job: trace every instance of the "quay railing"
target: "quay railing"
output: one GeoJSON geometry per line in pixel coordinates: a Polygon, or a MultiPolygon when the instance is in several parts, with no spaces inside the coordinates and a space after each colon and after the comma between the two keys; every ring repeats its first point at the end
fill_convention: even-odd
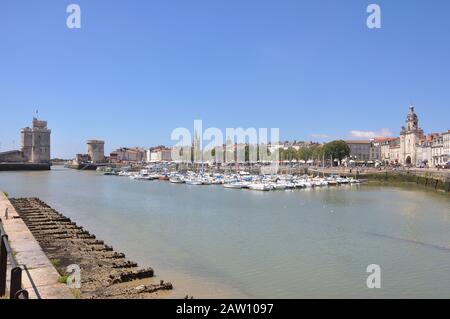
{"type": "Polygon", "coordinates": [[[11,267],[10,275],[9,296],[10,299],[28,299],[29,295],[27,290],[22,289],[22,269],[16,260],[13,251],[9,245],[8,236],[4,230],[1,218],[0,219],[0,232],[1,236],[0,259],[0,298],[6,296],[7,269],[8,259],[11,267]]]}

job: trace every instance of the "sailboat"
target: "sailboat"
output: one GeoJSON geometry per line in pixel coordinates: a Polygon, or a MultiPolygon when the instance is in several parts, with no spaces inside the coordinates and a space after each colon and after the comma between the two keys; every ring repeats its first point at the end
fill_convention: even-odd
{"type": "Polygon", "coordinates": [[[169,181],[172,183],[174,183],[181,184],[185,182],[183,178],[181,177],[183,176],[175,175],[171,177],[170,177],[169,181]]]}

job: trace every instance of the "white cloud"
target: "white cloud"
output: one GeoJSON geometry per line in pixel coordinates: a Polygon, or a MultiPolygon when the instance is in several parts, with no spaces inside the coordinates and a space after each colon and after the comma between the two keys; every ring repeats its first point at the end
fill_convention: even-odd
{"type": "Polygon", "coordinates": [[[350,131],[350,133],[351,137],[356,138],[360,138],[369,139],[377,137],[390,137],[393,135],[390,131],[389,129],[384,128],[379,131],[364,131],[354,130],[350,131]]]}

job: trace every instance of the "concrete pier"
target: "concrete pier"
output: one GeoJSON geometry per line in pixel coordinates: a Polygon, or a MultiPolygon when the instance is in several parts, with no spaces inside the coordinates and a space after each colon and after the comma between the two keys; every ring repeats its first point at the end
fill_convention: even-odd
{"type": "MultiPolygon", "coordinates": [[[[73,299],[73,294],[66,284],[58,283],[60,276],[28,228],[18,214],[6,196],[0,191],[0,215],[5,230],[8,235],[11,247],[15,253],[15,257],[19,265],[23,266],[22,278],[23,288],[28,291],[30,299],[73,299]],[[5,211],[8,207],[8,218],[6,220],[5,211]]],[[[10,268],[7,272],[10,273],[10,268]]]]}

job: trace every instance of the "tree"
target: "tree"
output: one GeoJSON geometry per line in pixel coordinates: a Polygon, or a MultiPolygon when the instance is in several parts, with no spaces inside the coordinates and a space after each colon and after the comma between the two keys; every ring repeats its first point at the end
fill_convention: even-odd
{"type": "Polygon", "coordinates": [[[314,159],[322,160],[324,153],[324,147],[321,145],[316,145],[311,148],[311,159],[316,160],[314,159]]]}
{"type": "Polygon", "coordinates": [[[326,158],[338,159],[340,161],[350,155],[350,149],[346,142],[342,140],[336,140],[325,144],[324,149],[324,153],[326,158]]]}
{"type": "Polygon", "coordinates": [[[312,156],[312,149],[307,147],[303,147],[298,150],[297,155],[298,159],[301,160],[308,161],[312,156]]]}
{"type": "Polygon", "coordinates": [[[287,151],[288,155],[287,161],[288,160],[292,161],[293,160],[298,160],[298,153],[296,149],[292,147],[289,147],[287,151]]]}
{"type": "Polygon", "coordinates": [[[278,150],[279,154],[279,159],[280,161],[284,161],[286,157],[286,152],[283,148],[279,148],[278,150]]]}

